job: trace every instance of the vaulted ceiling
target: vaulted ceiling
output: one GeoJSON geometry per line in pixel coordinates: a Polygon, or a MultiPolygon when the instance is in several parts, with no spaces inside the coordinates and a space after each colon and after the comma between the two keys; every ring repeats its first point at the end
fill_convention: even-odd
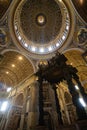
{"type": "Polygon", "coordinates": [[[34,73],[34,69],[30,61],[24,56],[17,52],[11,51],[6,52],[4,53],[2,58],[0,62],[0,81],[1,85],[0,88],[3,88],[4,85],[4,88],[9,87],[13,87],[17,85],[26,78],[33,74],[34,73]]]}

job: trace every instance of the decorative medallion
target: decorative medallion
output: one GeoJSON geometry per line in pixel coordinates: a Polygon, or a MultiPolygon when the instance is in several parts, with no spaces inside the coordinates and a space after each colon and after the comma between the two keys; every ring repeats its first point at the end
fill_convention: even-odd
{"type": "Polygon", "coordinates": [[[78,33],[77,39],[79,43],[79,45],[83,45],[87,43],[87,28],[81,28],[79,32],[78,33]]]}
{"type": "Polygon", "coordinates": [[[1,28],[0,31],[0,46],[3,46],[1,47],[6,46],[7,42],[6,44],[7,40],[7,39],[5,31],[4,32],[1,28]]]}
{"type": "Polygon", "coordinates": [[[38,14],[36,17],[36,22],[39,26],[43,26],[46,25],[46,16],[43,14],[38,14]]]}
{"type": "Polygon", "coordinates": [[[64,43],[68,36],[70,28],[70,18],[67,7],[66,6],[64,2],[59,0],[26,0],[22,0],[18,5],[14,14],[14,28],[15,34],[18,40],[22,47],[26,49],[26,50],[35,54],[47,54],[55,51],[61,47],[64,43]]]}

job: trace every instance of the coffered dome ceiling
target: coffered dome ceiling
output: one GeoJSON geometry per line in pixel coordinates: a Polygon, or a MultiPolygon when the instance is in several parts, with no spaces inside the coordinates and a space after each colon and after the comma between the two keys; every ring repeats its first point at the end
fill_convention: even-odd
{"type": "Polygon", "coordinates": [[[49,1],[51,0],[44,0],[46,1],[40,0],[30,0],[30,2],[28,1],[24,2],[24,3],[19,5],[19,10],[21,7],[20,16],[20,22],[21,28],[24,34],[28,40],[36,44],[44,44],[48,43],[52,41],[56,38],[60,31],[62,24],[62,16],[60,8],[58,4],[53,0],[49,1]]]}
{"type": "MultiPolygon", "coordinates": [[[[10,25],[12,24],[12,27],[11,34],[15,43],[17,43],[16,45],[20,47],[29,53],[38,55],[36,54],[42,55],[49,54],[63,47],[68,38],[70,37],[68,37],[70,33],[72,30],[72,24],[71,26],[72,20],[71,22],[70,17],[72,17],[72,13],[69,12],[65,2],[58,0],[31,0],[27,1],[23,0],[17,3],[18,2],[16,2],[14,7],[10,14],[12,22],[10,25]],[[71,27],[71,31],[70,29],[71,27]]],[[[73,33],[72,34],[73,36],[73,33]]]]}

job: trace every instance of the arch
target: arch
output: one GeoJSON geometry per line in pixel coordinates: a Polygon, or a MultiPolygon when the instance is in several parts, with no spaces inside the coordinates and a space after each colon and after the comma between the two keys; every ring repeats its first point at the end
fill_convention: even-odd
{"type": "Polygon", "coordinates": [[[2,56],[3,55],[7,52],[14,52],[18,53],[22,55],[28,60],[30,60],[28,61],[32,64],[34,72],[36,71],[35,67],[32,61],[28,56],[23,53],[25,52],[21,52],[15,49],[3,49],[5,50],[1,51],[2,56]]]}
{"type": "Polygon", "coordinates": [[[5,77],[8,76],[10,80],[11,78],[13,82],[13,83],[8,85],[7,83],[7,86],[11,85],[9,86],[16,86],[24,80],[29,77],[35,72],[35,68],[33,63],[32,62],[29,58],[30,57],[25,56],[23,52],[23,55],[21,52],[11,49],[6,49],[6,50],[1,52],[2,56],[3,54],[3,59],[2,57],[0,64],[1,62],[0,66],[1,70],[0,70],[2,73],[2,78],[3,76],[6,80],[8,84],[8,79],[5,77]],[[20,58],[21,56],[21,60],[20,58]]]}

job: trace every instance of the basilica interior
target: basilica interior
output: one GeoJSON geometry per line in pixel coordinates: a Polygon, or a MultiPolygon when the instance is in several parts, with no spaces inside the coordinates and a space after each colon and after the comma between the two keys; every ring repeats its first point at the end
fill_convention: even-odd
{"type": "Polygon", "coordinates": [[[87,0],[0,0],[0,130],[87,130],[87,0]]]}

